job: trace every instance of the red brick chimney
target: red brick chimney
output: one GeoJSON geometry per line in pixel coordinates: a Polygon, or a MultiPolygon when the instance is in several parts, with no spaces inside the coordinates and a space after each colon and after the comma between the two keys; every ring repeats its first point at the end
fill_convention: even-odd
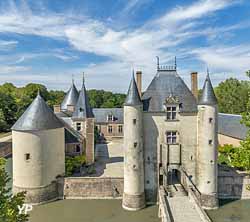
{"type": "Polygon", "coordinates": [[[136,79],[138,91],[140,95],[141,98],[142,90],[142,72],[140,71],[136,71],[136,79]]]}
{"type": "Polygon", "coordinates": [[[198,101],[198,73],[196,72],[192,72],[191,75],[191,89],[192,93],[198,101]]]}

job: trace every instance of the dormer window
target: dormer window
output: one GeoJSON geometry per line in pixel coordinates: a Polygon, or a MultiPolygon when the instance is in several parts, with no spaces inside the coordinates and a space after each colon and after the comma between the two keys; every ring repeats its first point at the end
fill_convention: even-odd
{"type": "Polygon", "coordinates": [[[167,105],[166,108],[167,116],[167,120],[176,120],[177,112],[177,107],[174,105],[167,105]]]}
{"type": "Polygon", "coordinates": [[[114,118],[115,117],[111,114],[110,113],[107,117],[108,122],[113,122],[114,118]]]}

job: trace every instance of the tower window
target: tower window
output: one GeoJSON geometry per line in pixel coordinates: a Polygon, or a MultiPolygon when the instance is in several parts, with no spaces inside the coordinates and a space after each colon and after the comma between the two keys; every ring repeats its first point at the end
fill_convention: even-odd
{"type": "Polygon", "coordinates": [[[213,143],[213,141],[211,140],[209,140],[209,145],[212,145],[213,143]]]}
{"type": "Polygon", "coordinates": [[[167,144],[176,144],[177,142],[177,132],[175,131],[170,131],[166,133],[166,136],[167,144]]]}
{"type": "Polygon", "coordinates": [[[136,119],[133,119],[133,123],[135,126],[136,122],[136,119]]]}
{"type": "Polygon", "coordinates": [[[213,118],[209,118],[209,123],[212,123],[213,122],[213,118]]]}
{"type": "Polygon", "coordinates": [[[77,131],[81,131],[81,123],[77,122],[79,123],[76,123],[76,127],[77,131]]]}
{"type": "Polygon", "coordinates": [[[167,106],[166,111],[167,109],[167,120],[176,120],[177,110],[176,106],[167,106]]]}
{"type": "Polygon", "coordinates": [[[118,127],[118,131],[119,133],[123,133],[123,125],[119,125],[118,127]]]}
{"type": "Polygon", "coordinates": [[[137,142],[134,143],[134,148],[138,147],[137,146],[137,142]]]}
{"type": "Polygon", "coordinates": [[[25,159],[26,161],[30,160],[30,153],[26,153],[25,155],[25,159]]]}
{"type": "Polygon", "coordinates": [[[113,130],[112,126],[109,125],[108,128],[108,133],[110,133],[111,134],[113,130]]]}

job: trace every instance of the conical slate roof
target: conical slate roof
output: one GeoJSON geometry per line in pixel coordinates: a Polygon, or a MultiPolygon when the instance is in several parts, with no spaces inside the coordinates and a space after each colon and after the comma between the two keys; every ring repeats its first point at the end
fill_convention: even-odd
{"type": "Polygon", "coordinates": [[[48,106],[39,93],[37,96],[31,104],[23,114],[12,127],[12,130],[21,131],[33,131],[51,129],[61,128],[65,126],[63,124],[62,122],[54,113],[48,106]]]}
{"type": "Polygon", "coordinates": [[[61,109],[63,110],[67,110],[67,106],[69,105],[73,105],[75,106],[77,102],[79,95],[78,90],[77,90],[75,85],[73,81],[72,82],[71,88],[68,91],[64,98],[63,102],[61,104],[61,109]]]}
{"type": "Polygon", "coordinates": [[[217,103],[217,99],[215,95],[211,81],[209,75],[209,73],[208,73],[203,87],[202,94],[201,99],[200,97],[199,104],[202,105],[216,105],[217,103]]]}
{"type": "Polygon", "coordinates": [[[134,77],[134,73],[133,72],[132,77],[129,87],[127,94],[127,95],[124,105],[127,106],[141,105],[142,103],[138,90],[136,82],[134,77]]]}
{"type": "Polygon", "coordinates": [[[83,81],[82,88],[79,94],[78,100],[76,105],[75,110],[73,114],[73,118],[93,118],[94,116],[92,109],[90,105],[86,90],[84,82],[84,79],[83,81]]]}

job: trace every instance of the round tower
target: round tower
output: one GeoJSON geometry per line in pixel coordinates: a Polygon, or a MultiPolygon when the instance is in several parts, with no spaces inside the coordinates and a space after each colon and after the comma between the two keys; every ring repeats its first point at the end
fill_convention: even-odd
{"type": "Polygon", "coordinates": [[[217,183],[218,169],[217,162],[218,136],[217,132],[218,124],[218,115],[217,100],[212,87],[211,81],[208,74],[204,83],[202,95],[199,101],[198,108],[198,156],[197,158],[198,162],[197,166],[198,178],[198,188],[201,193],[201,203],[204,208],[209,209],[213,209],[218,207],[217,188],[217,183]]]}
{"type": "Polygon", "coordinates": [[[142,122],[142,102],[140,98],[137,86],[133,75],[129,88],[126,100],[124,106],[124,189],[122,205],[124,209],[134,211],[141,209],[145,207],[144,179],[144,172],[143,149],[142,122]]]}
{"type": "Polygon", "coordinates": [[[58,176],[63,176],[65,172],[65,150],[64,127],[62,121],[58,119],[39,94],[24,113],[12,127],[13,154],[13,193],[24,191],[26,191],[26,202],[36,204],[46,202],[50,200],[58,198],[57,184],[56,180],[58,176]]]}

